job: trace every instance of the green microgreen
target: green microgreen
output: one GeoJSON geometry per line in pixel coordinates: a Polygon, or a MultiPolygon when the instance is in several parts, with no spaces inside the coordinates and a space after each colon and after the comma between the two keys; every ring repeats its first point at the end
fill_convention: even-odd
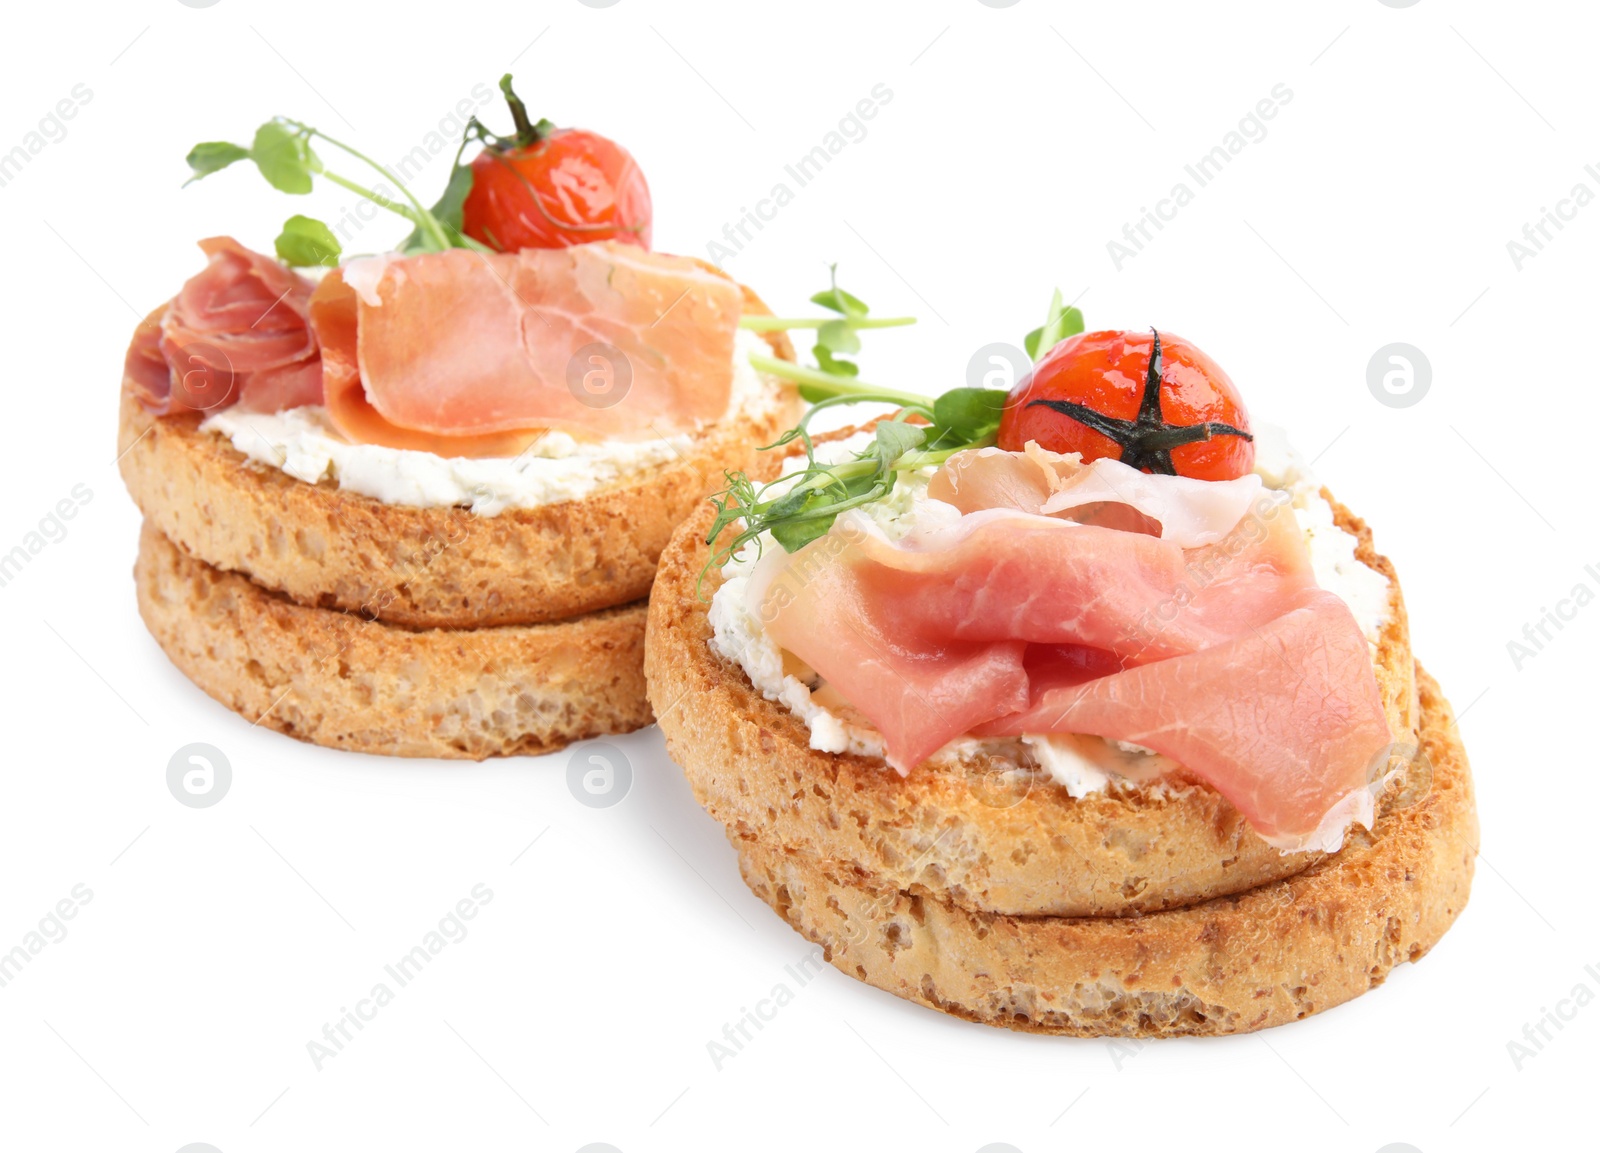
{"type": "MultiPolygon", "coordinates": [[[[1006,392],[962,387],[935,399],[836,380],[833,394],[815,403],[798,424],[768,448],[780,448],[799,440],[806,454],[805,466],[760,486],[742,472],[726,473],[727,487],[712,498],[716,512],[706,540],[713,550],[700,576],[724,563],[747,543],[768,534],[786,551],[791,553],[827,533],[841,513],[887,497],[904,475],[942,463],[958,451],[994,445],[1006,392]],[[817,413],[836,406],[865,402],[897,405],[896,411],[878,422],[871,442],[848,460],[835,464],[820,463],[808,426],[817,413]],[[724,531],[737,524],[739,530],[724,541],[724,531]]],[[[751,357],[758,367],[770,358],[751,357]]]]}
{"type": "MultiPolygon", "coordinates": [[[[752,540],[759,546],[766,534],[791,553],[827,533],[841,513],[886,498],[905,475],[940,464],[958,452],[995,445],[1008,394],[1005,390],[965,387],[950,390],[935,398],[861,382],[853,363],[844,368],[837,354],[859,349],[857,330],[914,323],[912,318],[873,319],[865,302],[838,287],[835,270],[831,269],[831,286],[810,300],[840,315],[822,320],[747,316],[740,325],[758,331],[815,328],[819,331],[816,368],[754,354],[749,360],[758,370],[794,382],[812,405],[798,424],[768,448],[776,450],[799,440],[807,457],[804,466],[760,486],[742,472],[726,473],[727,487],[711,499],[716,511],[706,539],[712,550],[700,577],[723,564],[752,540]],[[835,464],[819,463],[809,426],[819,411],[855,403],[894,404],[895,412],[877,423],[871,443],[848,460],[835,464]]],[[[1063,303],[1059,289],[1053,294],[1045,323],[1025,338],[1026,351],[1036,362],[1060,341],[1085,330],[1081,310],[1063,303]]]]}
{"type": "Polygon", "coordinates": [[[833,395],[831,384],[840,379],[855,381],[859,374],[859,365],[852,359],[861,349],[860,330],[899,327],[915,324],[915,317],[871,318],[869,305],[837,284],[836,265],[830,265],[830,287],[811,295],[810,301],[838,315],[829,317],[794,317],[746,316],[741,319],[741,326],[754,331],[816,330],[813,350],[815,368],[791,365],[787,362],[771,361],[763,369],[799,385],[802,398],[813,402],[833,395]]]}
{"type": "Polygon", "coordinates": [[[1062,293],[1057,289],[1053,293],[1045,324],[1027,334],[1024,340],[1024,348],[1030,359],[1037,363],[1057,344],[1067,337],[1081,333],[1085,328],[1084,318],[1080,310],[1075,307],[1063,304],[1062,293]]]}
{"type": "Polygon", "coordinates": [[[275,241],[275,250],[279,259],[292,266],[332,265],[337,263],[341,250],[338,240],[324,223],[313,218],[297,214],[289,218],[275,241]]]}
{"type": "MultiPolygon", "coordinates": [[[[469,142],[465,136],[455,156],[446,186],[439,199],[428,211],[454,240],[457,247],[465,247],[480,251],[491,251],[486,246],[462,233],[464,203],[473,185],[473,172],[470,164],[462,164],[462,156],[469,142]]],[[[407,255],[431,250],[428,237],[419,224],[400,244],[399,251],[407,255]]],[[[475,119],[467,126],[470,134],[472,124],[477,123],[475,119]]]]}
{"type": "MultiPolygon", "coordinates": [[[[202,142],[189,151],[187,161],[192,173],[189,183],[208,177],[242,160],[252,161],[262,176],[275,189],[296,196],[311,192],[314,176],[322,178],[412,222],[422,250],[441,251],[451,247],[474,246],[459,233],[459,204],[467,192],[463,187],[447,189],[446,202],[456,193],[457,216],[447,233],[446,222],[422,205],[403,184],[397,181],[403,203],[328,168],[310,144],[315,138],[394,180],[391,174],[370,157],[308,124],[285,117],[276,117],[257,128],[249,148],[226,141],[202,142]]],[[[336,264],[342,251],[330,228],[309,216],[292,216],[275,242],[279,257],[292,264],[336,264]]]]}
{"type": "MultiPolygon", "coordinates": [[[[191,184],[248,159],[273,188],[293,196],[310,193],[316,176],[360,196],[410,222],[412,230],[399,247],[402,253],[435,252],[455,247],[483,251],[493,250],[462,233],[462,208],[472,186],[472,167],[462,159],[469,145],[476,143],[497,153],[535,145],[555,130],[549,120],[531,121],[521,100],[515,95],[508,72],[499,83],[512,113],[515,131],[511,137],[496,135],[474,117],[466,126],[442,195],[431,208],[424,207],[402,182],[372,158],[312,126],[287,117],[276,117],[257,128],[249,147],[226,141],[197,143],[187,155],[191,184]],[[399,200],[329,169],[311,145],[316,139],[376,171],[399,190],[399,200]]],[[[337,264],[342,251],[330,228],[313,218],[298,214],[288,220],[275,244],[279,257],[292,265],[337,264]]]]}

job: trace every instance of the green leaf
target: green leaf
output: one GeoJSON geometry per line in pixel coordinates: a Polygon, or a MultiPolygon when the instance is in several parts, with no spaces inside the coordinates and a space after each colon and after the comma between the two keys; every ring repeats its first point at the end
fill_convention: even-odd
{"type": "Polygon", "coordinates": [[[239,145],[222,141],[214,141],[196,144],[187,155],[186,162],[192,171],[191,182],[221,170],[240,160],[249,158],[251,151],[239,145]]]}
{"type": "Polygon", "coordinates": [[[866,316],[869,311],[868,306],[858,298],[840,288],[836,281],[836,265],[830,265],[830,288],[810,297],[811,302],[851,318],[860,318],[866,316]]]}
{"type": "MultiPolygon", "coordinates": [[[[473,183],[473,174],[470,166],[457,163],[453,168],[442,195],[429,211],[444,227],[453,244],[458,247],[479,247],[462,234],[464,202],[471,190],[473,183]]],[[[426,245],[420,229],[414,229],[400,245],[400,251],[407,254],[426,250],[426,245]]]]}
{"type": "Polygon", "coordinates": [[[824,372],[834,376],[855,377],[859,372],[858,366],[852,361],[836,358],[827,347],[819,343],[814,347],[814,353],[819,369],[824,372]]]}
{"type": "Polygon", "coordinates": [[[853,354],[861,349],[861,340],[848,320],[828,321],[818,329],[816,344],[834,354],[842,353],[853,354]]]}
{"type": "Polygon", "coordinates": [[[1046,323],[1025,336],[1024,347],[1030,358],[1036,363],[1056,345],[1067,337],[1083,332],[1085,328],[1084,318],[1080,310],[1075,307],[1063,305],[1061,294],[1058,288],[1053,294],[1046,323]]]}
{"type": "Polygon", "coordinates": [[[312,167],[317,162],[304,135],[276,121],[269,121],[257,129],[249,154],[264,177],[275,189],[292,194],[307,194],[312,189],[312,167]]]}
{"type": "Polygon", "coordinates": [[[298,214],[289,218],[284,224],[282,233],[275,239],[275,250],[279,258],[291,266],[336,265],[342,252],[340,243],[330,229],[319,220],[298,214]]]}
{"type": "Polygon", "coordinates": [[[891,466],[905,454],[923,446],[927,435],[923,427],[899,421],[883,420],[876,427],[874,441],[867,452],[887,466],[891,466]]]}
{"type": "Polygon", "coordinates": [[[788,520],[775,523],[771,529],[773,537],[787,552],[792,553],[814,540],[824,536],[831,528],[836,517],[832,516],[803,520],[788,520]]]}
{"type": "Polygon", "coordinates": [[[766,515],[775,519],[792,517],[801,514],[815,495],[815,490],[796,486],[774,502],[766,511],[766,515]]]}
{"type": "Polygon", "coordinates": [[[770,520],[774,537],[789,553],[827,533],[836,518],[832,516],[822,516],[806,519],[799,519],[804,513],[825,508],[837,501],[837,496],[818,489],[797,486],[772,504],[764,515],[770,520]]]}
{"type": "Polygon", "coordinates": [[[1008,395],[1004,390],[969,388],[957,388],[937,397],[934,403],[935,440],[956,443],[965,443],[981,439],[998,428],[1008,395]]]}
{"type": "Polygon", "coordinates": [[[856,377],[860,369],[854,362],[840,357],[837,353],[854,353],[859,351],[862,343],[847,319],[827,322],[819,329],[813,351],[820,370],[831,375],[845,377],[856,377]]]}
{"type": "Polygon", "coordinates": [[[864,317],[869,311],[868,306],[857,297],[836,286],[831,289],[816,293],[810,298],[811,302],[849,317],[864,317]]]}
{"type": "Polygon", "coordinates": [[[431,208],[430,212],[449,229],[459,233],[462,226],[464,202],[473,187],[473,172],[470,166],[457,163],[453,168],[441,197],[431,208]]]}

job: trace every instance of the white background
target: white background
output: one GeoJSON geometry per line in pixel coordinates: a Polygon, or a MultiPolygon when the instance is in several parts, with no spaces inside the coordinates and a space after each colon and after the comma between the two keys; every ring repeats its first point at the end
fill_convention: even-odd
{"type": "MultiPolygon", "coordinates": [[[[134,0],[7,7],[0,152],[81,82],[93,98],[0,194],[5,221],[6,420],[0,551],[9,550],[78,483],[94,494],[59,539],[0,591],[8,748],[0,817],[0,951],[17,943],[78,883],[94,897],[0,995],[0,1146],[27,1150],[520,1149],[840,1149],[1118,1148],[1495,1149],[1567,1128],[1562,1148],[1590,1144],[1600,1005],[1588,1005],[1519,1070],[1506,1045],[1581,982],[1600,995],[1600,937],[1593,908],[1597,607],[1587,607],[1519,671],[1506,644],[1600,565],[1592,482],[1599,417],[1593,329],[1600,207],[1587,207],[1518,271],[1505,246],[1600,161],[1591,54],[1600,24],[1588,4],[1044,4],[802,2],[393,4],[134,0]],[[566,789],[566,757],[471,765],[382,760],[319,750],[249,726],[186,683],[143,632],[129,579],[139,519],[112,466],[119,361],[135,320],[201,265],[194,240],[223,231],[264,249],[290,211],[340,212],[348,198],[290,202],[243,168],[182,191],[184,152],[199,139],[244,138],[271,113],[290,114],[397,159],[464,95],[512,66],[535,114],[607,132],[634,151],[654,188],[657,248],[698,254],[880,82],[893,102],[727,266],[780,309],[799,310],[838,259],[845,284],[883,313],[915,312],[917,329],[869,335],[867,377],[931,392],[961,383],[974,349],[1022,337],[1058,285],[1101,327],[1161,326],[1193,338],[1230,370],[1257,418],[1283,423],[1341,498],[1368,518],[1405,581],[1417,651],[1461,709],[1479,793],[1484,851],[1469,908],[1434,952],[1354,1003],[1266,1035],[1155,1044],[1119,1061],[1105,1043],[1013,1035],[936,1015],[827,970],[719,1072],[705,1046],[780,981],[806,945],[744,889],[719,827],[699,810],[654,730],[615,740],[633,762],[634,791],[614,809],[584,809],[566,789]],[[319,1073],[306,1046],[481,881],[494,898],[436,961],[319,1073]],[[1225,171],[1119,271],[1105,247],[1280,82],[1293,98],[1225,171]],[[164,785],[169,756],[197,740],[224,750],[235,782],[215,808],[183,808],[164,785]],[[1388,408],[1367,391],[1367,360],[1393,340],[1422,348],[1433,368],[1432,391],[1413,408],[1388,408]]],[[[416,181],[426,201],[446,175],[443,158],[416,181]]],[[[370,248],[395,242],[403,228],[373,225],[370,248]]]]}

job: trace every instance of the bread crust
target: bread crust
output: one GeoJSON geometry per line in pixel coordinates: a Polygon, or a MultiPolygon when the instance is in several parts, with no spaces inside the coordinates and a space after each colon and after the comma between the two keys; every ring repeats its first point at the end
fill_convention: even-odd
{"type": "Polygon", "coordinates": [[[1447,930],[1468,900],[1479,836],[1468,762],[1448,704],[1433,679],[1419,671],[1422,715],[1421,746],[1431,767],[1431,788],[1408,804],[1392,804],[1369,831],[1353,829],[1343,849],[1288,878],[1184,909],[1126,918],[1013,917],[964,909],[936,893],[901,890],[839,864],[784,850],[764,830],[757,836],[730,830],[748,885],[843,971],[902,997],[967,1019],[1018,1030],[1085,1036],[1145,1037],[1239,1033],[1279,1025],[1340,1004],[1381,983],[1396,963],[1419,960],[1447,930]]]}
{"type": "MultiPolygon", "coordinates": [[[[966,910],[1026,916],[1118,916],[1179,908],[1289,877],[1311,865],[1321,854],[1284,854],[1261,839],[1227,800],[1201,781],[1131,784],[1077,799],[1045,775],[999,760],[922,766],[903,780],[875,759],[814,751],[806,725],[783,706],[763,698],[740,669],[709,648],[712,629],[695,586],[706,558],[710,509],[684,523],[665,552],[651,600],[645,659],[651,697],[672,757],[684,769],[699,802],[740,840],[787,846],[848,874],[871,876],[895,890],[937,892],[966,910]]],[[[1391,616],[1380,637],[1375,667],[1392,731],[1402,746],[1416,741],[1417,696],[1404,602],[1392,564],[1373,550],[1370,530],[1330,497],[1339,524],[1359,538],[1357,556],[1391,581],[1391,616]]],[[[1406,786],[1402,773],[1380,799],[1386,804],[1406,786]]],[[[709,573],[704,596],[720,584],[720,574],[709,573]]]]}
{"type": "MultiPolygon", "coordinates": [[[[683,456],[583,499],[482,517],[462,508],[424,509],[390,504],[339,489],[335,483],[306,484],[275,468],[254,464],[222,436],[199,432],[200,414],[152,417],[124,389],[119,422],[120,466],[127,488],[144,515],[161,533],[213,567],[242,573],[304,605],[335,608],[407,627],[481,627],[554,621],[642,599],[650,589],[659,555],[677,524],[722,483],[724,470],[757,470],[757,450],[793,424],[799,410],[795,391],[785,384],[758,416],[707,428],[683,456]]],[[[762,334],[778,356],[793,360],[793,349],[784,333],[762,334]]],[[[745,288],[746,312],[770,314],[758,297],[745,288]]]]}
{"type": "Polygon", "coordinates": [[[470,629],[408,629],[338,611],[300,605],[239,575],[218,569],[186,553],[146,520],[134,572],[140,611],[148,629],[176,666],[209,695],[250,721],[308,742],[346,750],[399,756],[481,760],[490,756],[551,753],[576,740],[639,729],[652,721],[641,669],[646,606],[642,601],[557,622],[470,629]]]}

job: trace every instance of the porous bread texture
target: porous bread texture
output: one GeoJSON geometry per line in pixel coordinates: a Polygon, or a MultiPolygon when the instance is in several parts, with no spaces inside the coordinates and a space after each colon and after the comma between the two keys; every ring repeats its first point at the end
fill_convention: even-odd
{"type": "Polygon", "coordinates": [[[191,556],[146,521],[134,572],[140,611],[148,629],[175,665],[206,693],[250,721],[305,741],[352,751],[402,756],[481,760],[490,756],[549,753],[580,739],[642,728],[652,721],[641,669],[646,606],[642,601],[554,622],[469,629],[409,629],[339,611],[305,606],[191,556]]]}
{"type": "MultiPolygon", "coordinates": [[[[460,508],[415,509],[340,490],[334,482],[306,484],[275,468],[252,463],[221,435],[200,432],[201,414],[152,417],[123,389],[119,429],[120,468],[128,490],[148,521],[190,554],[219,569],[239,572],[301,604],[340,609],[402,626],[464,628],[554,621],[642,599],[649,593],[660,552],[678,523],[723,482],[724,470],[760,471],[759,449],[792,425],[799,412],[794,388],[782,384],[755,415],[705,428],[683,455],[580,500],[480,516],[460,508]]],[[[763,334],[777,356],[794,359],[785,334],[763,334]]],[[[770,314],[758,297],[745,288],[746,312],[770,314]]]]}
{"type": "MultiPolygon", "coordinates": [[[[786,847],[853,875],[867,875],[894,889],[936,891],[958,907],[991,913],[1080,917],[1156,912],[1246,890],[1299,873],[1319,857],[1313,853],[1284,854],[1260,838],[1225,797],[1198,780],[1167,779],[1141,784],[1129,782],[1076,799],[1044,773],[1002,758],[921,765],[903,780],[877,759],[812,750],[806,725],[782,705],[765,699],[741,670],[712,651],[706,600],[722,579],[711,571],[697,595],[711,513],[708,508],[682,525],[665,552],[651,600],[645,659],[651,696],[672,757],[683,767],[699,802],[737,838],[786,847]]],[[[1415,743],[1417,699],[1405,608],[1392,564],[1374,551],[1368,526],[1330,498],[1339,524],[1359,538],[1357,557],[1391,579],[1391,615],[1379,640],[1374,666],[1398,753],[1415,743]]],[[[1401,772],[1379,801],[1385,803],[1406,784],[1401,772]]]]}
{"type": "Polygon", "coordinates": [[[765,832],[729,832],[749,886],[842,971],[896,995],[968,1020],[1019,1030],[1080,1036],[1150,1037],[1241,1033],[1284,1024],[1343,1003],[1380,984],[1395,965],[1424,956],[1452,924],[1468,899],[1479,837],[1470,771],[1451,711],[1433,678],[1420,671],[1422,751],[1432,779],[1389,806],[1370,832],[1354,828],[1343,848],[1288,878],[1182,909],[1122,918],[1013,917],[963,908],[935,890],[900,890],[873,875],[784,846],[765,832]]]}

